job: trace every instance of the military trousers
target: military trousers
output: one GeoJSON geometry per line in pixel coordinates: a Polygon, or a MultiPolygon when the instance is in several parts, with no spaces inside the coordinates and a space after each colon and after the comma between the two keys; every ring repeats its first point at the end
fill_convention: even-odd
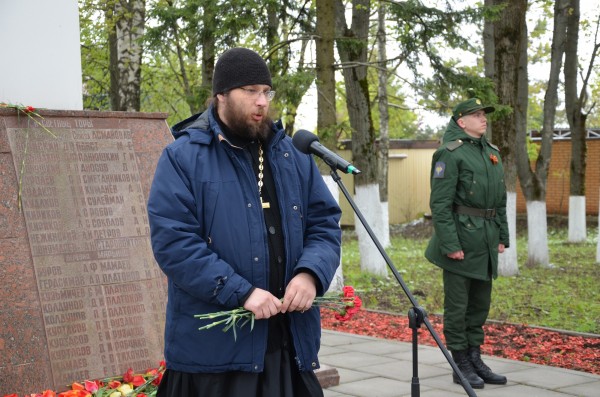
{"type": "Polygon", "coordinates": [[[481,346],[484,342],[484,333],[483,326],[488,316],[491,303],[492,279],[486,280],[480,280],[467,277],[443,270],[444,296],[444,318],[443,331],[447,348],[451,351],[465,350],[470,346],[481,346]]]}

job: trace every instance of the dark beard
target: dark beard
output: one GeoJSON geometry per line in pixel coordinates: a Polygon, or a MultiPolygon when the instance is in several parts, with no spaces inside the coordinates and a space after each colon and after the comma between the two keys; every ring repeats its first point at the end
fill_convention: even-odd
{"type": "Polygon", "coordinates": [[[250,123],[240,115],[242,113],[236,111],[230,107],[226,107],[224,111],[228,122],[227,126],[231,134],[236,137],[243,140],[253,140],[258,139],[263,142],[268,141],[271,131],[272,120],[266,115],[259,124],[250,123]]]}

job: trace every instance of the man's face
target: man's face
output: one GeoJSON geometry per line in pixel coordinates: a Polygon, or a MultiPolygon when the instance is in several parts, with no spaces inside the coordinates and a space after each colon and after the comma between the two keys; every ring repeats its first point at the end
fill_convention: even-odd
{"type": "Polygon", "coordinates": [[[221,120],[231,129],[234,134],[246,139],[254,139],[259,138],[266,139],[270,130],[271,121],[268,116],[269,104],[268,92],[272,89],[267,85],[252,85],[233,89],[227,93],[217,95],[218,103],[218,113],[221,120]]]}
{"type": "Polygon", "coordinates": [[[460,117],[457,122],[460,127],[469,135],[473,137],[478,138],[484,135],[486,131],[487,125],[487,120],[485,112],[483,110],[479,110],[475,112],[464,116],[460,117]]]}

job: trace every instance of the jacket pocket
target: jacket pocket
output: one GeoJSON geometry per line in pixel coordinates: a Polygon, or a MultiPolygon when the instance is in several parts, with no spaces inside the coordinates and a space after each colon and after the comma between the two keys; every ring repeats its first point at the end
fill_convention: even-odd
{"type": "Polygon", "coordinates": [[[461,246],[464,251],[476,251],[482,246],[484,235],[484,218],[462,214],[457,214],[458,218],[457,231],[461,246]]]}
{"type": "Polygon", "coordinates": [[[216,210],[221,184],[219,182],[215,183],[207,182],[209,183],[203,183],[201,187],[203,208],[198,208],[198,212],[202,214],[202,220],[200,223],[202,228],[202,232],[201,236],[209,246],[212,244],[212,240],[211,236],[216,210]]]}

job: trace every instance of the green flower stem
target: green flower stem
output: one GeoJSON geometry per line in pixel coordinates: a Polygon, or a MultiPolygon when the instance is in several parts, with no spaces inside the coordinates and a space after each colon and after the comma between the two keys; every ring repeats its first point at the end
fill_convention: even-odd
{"type": "Polygon", "coordinates": [[[142,391],[156,379],[157,379],[160,373],[161,372],[157,373],[158,374],[147,379],[145,383],[139,386],[132,391],[131,395],[136,395],[140,392],[142,391]]]}
{"type": "MultiPolygon", "coordinates": [[[[234,340],[237,340],[237,328],[241,328],[250,322],[252,331],[254,326],[255,316],[252,312],[242,307],[234,309],[210,313],[194,315],[194,317],[203,320],[217,320],[197,329],[206,330],[220,325],[224,325],[222,331],[226,332],[232,329],[234,336],[234,340]]],[[[324,307],[336,311],[341,314],[345,314],[347,308],[354,307],[354,297],[326,296],[321,297],[316,297],[313,303],[316,306],[324,307]]]]}
{"type": "Polygon", "coordinates": [[[29,132],[29,131],[26,132],[25,141],[25,145],[24,152],[22,160],[19,174],[18,189],[18,210],[21,211],[22,207],[22,197],[23,179],[25,168],[27,154],[28,150],[29,132]]]}

